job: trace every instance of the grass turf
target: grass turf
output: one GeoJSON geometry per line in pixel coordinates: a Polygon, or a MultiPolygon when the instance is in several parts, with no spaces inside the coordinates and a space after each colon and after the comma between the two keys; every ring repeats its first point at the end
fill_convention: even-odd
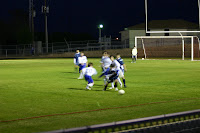
{"type": "MultiPolygon", "coordinates": [[[[196,62],[175,60],[138,60],[137,63],[131,64],[129,59],[125,59],[128,71],[125,73],[127,86],[125,95],[120,95],[112,89],[105,92],[102,91],[103,87],[103,81],[95,76],[93,78],[95,82],[94,88],[90,91],[85,91],[86,83],[84,80],[77,80],[78,74],[74,73],[73,63],[73,59],[34,59],[32,60],[0,60],[0,120],[10,120],[45,115],[58,114],[97,109],[134,105],[154,102],[167,101],[188,98],[200,98],[200,62],[196,62]]],[[[0,122],[0,132],[37,132],[55,130],[76,127],[103,123],[138,118],[158,115],[190,110],[199,109],[200,105],[200,99],[188,99],[188,100],[173,102],[140,106],[127,108],[105,110],[94,112],[49,117],[4,123],[5,122],[0,122]]],[[[94,63],[94,67],[98,70],[100,76],[101,69],[99,66],[99,59],[89,59],[89,61],[94,63]]]]}

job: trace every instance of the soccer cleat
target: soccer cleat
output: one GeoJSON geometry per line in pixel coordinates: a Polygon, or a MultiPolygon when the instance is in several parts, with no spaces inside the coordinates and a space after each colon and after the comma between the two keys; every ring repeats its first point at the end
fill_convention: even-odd
{"type": "Polygon", "coordinates": [[[80,77],[78,78],[76,79],[84,79],[80,77]]]}
{"type": "Polygon", "coordinates": [[[109,88],[110,90],[114,88],[112,87],[109,88]]]}
{"type": "Polygon", "coordinates": [[[116,86],[115,91],[118,91],[118,88],[116,86]]]}
{"type": "Polygon", "coordinates": [[[126,84],[125,86],[124,84],[124,88],[127,88],[126,84]]]}

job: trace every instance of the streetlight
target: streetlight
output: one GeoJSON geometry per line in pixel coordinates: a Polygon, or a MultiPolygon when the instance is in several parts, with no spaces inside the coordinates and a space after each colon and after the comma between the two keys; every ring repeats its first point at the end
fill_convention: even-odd
{"type": "Polygon", "coordinates": [[[42,6],[42,13],[44,13],[45,19],[45,39],[46,49],[46,53],[48,53],[48,33],[47,20],[47,15],[49,12],[49,7],[47,5],[47,0],[44,0],[44,6],[42,6]]]}
{"type": "Polygon", "coordinates": [[[101,24],[98,26],[99,30],[99,44],[101,41],[101,29],[103,29],[103,24],[101,24]]]}

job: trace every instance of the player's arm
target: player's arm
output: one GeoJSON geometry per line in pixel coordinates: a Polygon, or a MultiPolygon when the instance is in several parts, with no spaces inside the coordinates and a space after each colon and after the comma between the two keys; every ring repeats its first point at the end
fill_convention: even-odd
{"type": "Polygon", "coordinates": [[[78,57],[78,61],[80,65],[81,63],[81,57],[78,57]]]}
{"type": "Polygon", "coordinates": [[[107,70],[102,73],[99,77],[100,78],[105,75],[107,75],[107,74],[109,70],[109,67],[107,70]]]}
{"type": "Polygon", "coordinates": [[[126,65],[124,63],[123,66],[126,73],[127,70],[126,65]]]}

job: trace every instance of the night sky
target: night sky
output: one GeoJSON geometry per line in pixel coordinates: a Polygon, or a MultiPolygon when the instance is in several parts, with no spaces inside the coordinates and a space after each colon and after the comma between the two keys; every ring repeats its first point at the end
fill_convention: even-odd
{"type": "MultiPolygon", "coordinates": [[[[111,35],[114,37],[120,36],[119,32],[125,28],[133,25],[142,23],[145,21],[144,4],[144,0],[47,0],[50,7],[50,12],[48,16],[48,24],[49,32],[61,32],[84,33],[88,33],[96,37],[98,36],[98,32],[97,25],[101,23],[104,24],[103,35],[111,35]]],[[[149,0],[149,20],[162,19],[183,19],[197,23],[198,23],[198,13],[197,0],[149,0]]],[[[28,0],[9,0],[1,2],[0,15],[0,19],[5,21],[9,21],[9,11],[15,9],[23,9],[24,11],[28,11],[28,0]]],[[[35,31],[44,31],[44,17],[41,11],[41,7],[45,0],[35,0],[34,3],[37,14],[35,20],[35,31]]]]}

